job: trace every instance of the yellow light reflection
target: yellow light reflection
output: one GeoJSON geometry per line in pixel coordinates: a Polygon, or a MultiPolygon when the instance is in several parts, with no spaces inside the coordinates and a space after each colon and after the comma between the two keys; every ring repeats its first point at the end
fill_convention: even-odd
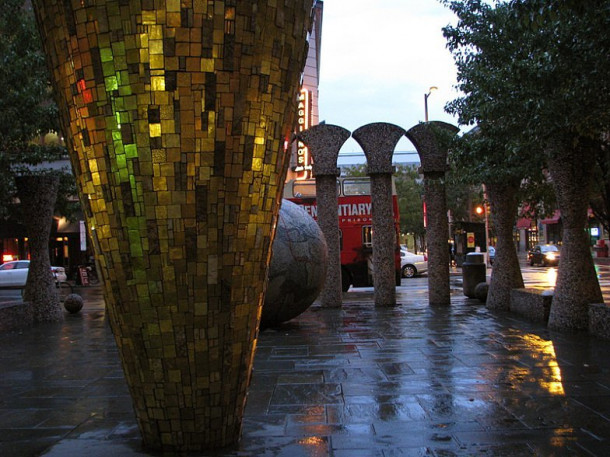
{"type": "Polygon", "coordinates": [[[540,386],[547,390],[551,395],[565,395],[565,393],[562,382],[561,372],[557,362],[556,354],[554,350],[553,342],[549,340],[544,340],[536,335],[526,334],[522,337],[530,347],[534,353],[538,353],[541,357],[541,361],[545,363],[545,367],[548,369],[549,375],[544,379],[539,379],[540,386]]]}
{"type": "Polygon", "coordinates": [[[557,268],[548,268],[546,272],[546,281],[548,286],[554,288],[556,284],[557,276],[557,268]]]}
{"type": "Polygon", "coordinates": [[[320,452],[325,451],[328,445],[327,441],[322,438],[315,436],[311,437],[306,437],[299,440],[297,444],[304,446],[305,448],[304,450],[307,454],[312,456],[321,455],[320,452]]]}

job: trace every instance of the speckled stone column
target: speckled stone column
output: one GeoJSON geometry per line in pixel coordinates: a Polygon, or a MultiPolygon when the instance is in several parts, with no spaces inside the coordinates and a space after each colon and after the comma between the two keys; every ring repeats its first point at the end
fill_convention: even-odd
{"type": "Polygon", "coordinates": [[[225,446],[238,441],[256,342],[270,252],[288,162],[284,144],[291,136],[300,76],[304,66],[313,0],[152,1],[98,0],[34,0],[77,183],[103,277],[108,314],[120,354],[145,447],[175,454],[225,446]]]}
{"type": "Polygon", "coordinates": [[[603,303],[603,297],[596,274],[593,260],[590,253],[589,238],[586,229],[588,202],[586,197],[591,182],[594,154],[590,151],[574,148],[566,149],[560,144],[553,151],[553,158],[547,161],[562,218],[563,232],[561,253],[555,290],[552,302],[548,325],[551,329],[563,331],[576,331],[587,330],[589,325],[588,314],[589,304],[603,303]]]}
{"type": "Polygon", "coordinates": [[[321,305],[327,307],[340,307],[342,303],[342,283],[341,272],[340,239],[338,216],[337,178],[339,174],[337,167],[338,153],[345,142],[350,136],[350,132],[342,127],[326,124],[320,124],[298,134],[299,138],[308,146],[314,160],[313,173],[316,179],[316,196],[318,216],[318,223],[326,240],[328,251],[328,260],[327,277],[323,288],[320,294],[321,305]]]}
{"type": "Polygon", "coordinates": [[[511,290],[523,288],[524,284],[513,237],[513,228],[515,224],[518,206],[517,192],[521,181],[511,182],[507,179],[502,183],[485,183],[491,209],[490,213],[495,229],[497,238],[496,253],[486,301],[486,306],[491,309],[502,310],[510,310],[511,290]]]}
{"type": "Polygon", "coordinates": [[[396,232],[394,224],[392,197],[392,175],[394,171],[392,163],[392,158],[396,145],[402,136],[406,133],[404,129],[395,125],[386,123],[372,123],[361,127],[353,132],[352,136],[360,144],[367,158],[367,171],[371,180],[373,247],[373,276],[376,306],[396,306],[396,267],[395,263],[396,247],[396,232]]]}
{"type": "Polygon", "coordinates": [[[63,320],[63,311],[58,297],[54,279],[50,270],[49,239],[60,180],[58,175],[47,174],[45,175],[21,176],[16,178],[17,194],[24,209],[29,207],[30,211],[24,211],[22,216],[29,238],[30,251],[38,253],[31,260],[24,297],[24,301],[31,303],[29,308],[34,322],[55,322],[63,320]]]}
{"type": "Polygon", "coordinates": [[[445,174],[447,170],[447,149],[439,140],[439,135],[448,135],[457,133],[457,127],[443,122],[435,121],[419,124],[407,131],[406,135],[414,145],[420,157],[421,165],[424,176],[424,199],[426,203],[427,215],[427,229],[429,301],[430,305],[450,305],[449,260],[448,242],[449,232],[446,197],[445,174]]]}

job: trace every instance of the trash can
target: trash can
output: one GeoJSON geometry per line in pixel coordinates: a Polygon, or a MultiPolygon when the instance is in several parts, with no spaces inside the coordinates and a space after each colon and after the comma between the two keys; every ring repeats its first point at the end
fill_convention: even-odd
{"type": "Polygon", "coordinates": [[[462,265],[463,281],[463,291],[464,295],[470,298],[476,298],[475,289],[478,284],[486,282],[486,267],[483,253],[467,253],[465,260],[462,265]]]}

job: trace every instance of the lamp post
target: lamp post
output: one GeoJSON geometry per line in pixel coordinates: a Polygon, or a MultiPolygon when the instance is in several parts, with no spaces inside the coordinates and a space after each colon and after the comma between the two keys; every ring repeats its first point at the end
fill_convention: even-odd
{"type": "Polygon", "coordinates": [[[438,87],[436,86],[431,86],[429,89],[428,93],[424,95],[425,115],[425,122],[428,122],[428,98],[434,90],[438,90],[438,87]]]}

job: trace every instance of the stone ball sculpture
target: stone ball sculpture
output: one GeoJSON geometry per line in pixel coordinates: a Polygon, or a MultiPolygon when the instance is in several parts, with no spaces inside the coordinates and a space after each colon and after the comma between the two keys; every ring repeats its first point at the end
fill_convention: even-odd
{"type": "Polygon", "coordinates": [[[317,223],[304,209],[288,200],[283,200],[279,213],[279,217],[268,276],[268,285],[261,320],[261,328],[271,327],[294,318],[304,312],[315,300],[321,292],[326,277],[327,263],[327,248],[325,239],[317,223]]]}
{"type": "Polygon", "coordinates": [[[489,288],[489,284],[485,282],[481,282],[476,285],[474,291],[474,295],[479,301],[484,303],[486,302],[489,288]]]}
{"type": "Polygon", "coordinates": [[[65,298],[64,302],[64,306],[67,311],[71,314],[75,314],[79,312],[83,307],[84,302],[82,297],[77,294],[70,294],[65,298]]]}

